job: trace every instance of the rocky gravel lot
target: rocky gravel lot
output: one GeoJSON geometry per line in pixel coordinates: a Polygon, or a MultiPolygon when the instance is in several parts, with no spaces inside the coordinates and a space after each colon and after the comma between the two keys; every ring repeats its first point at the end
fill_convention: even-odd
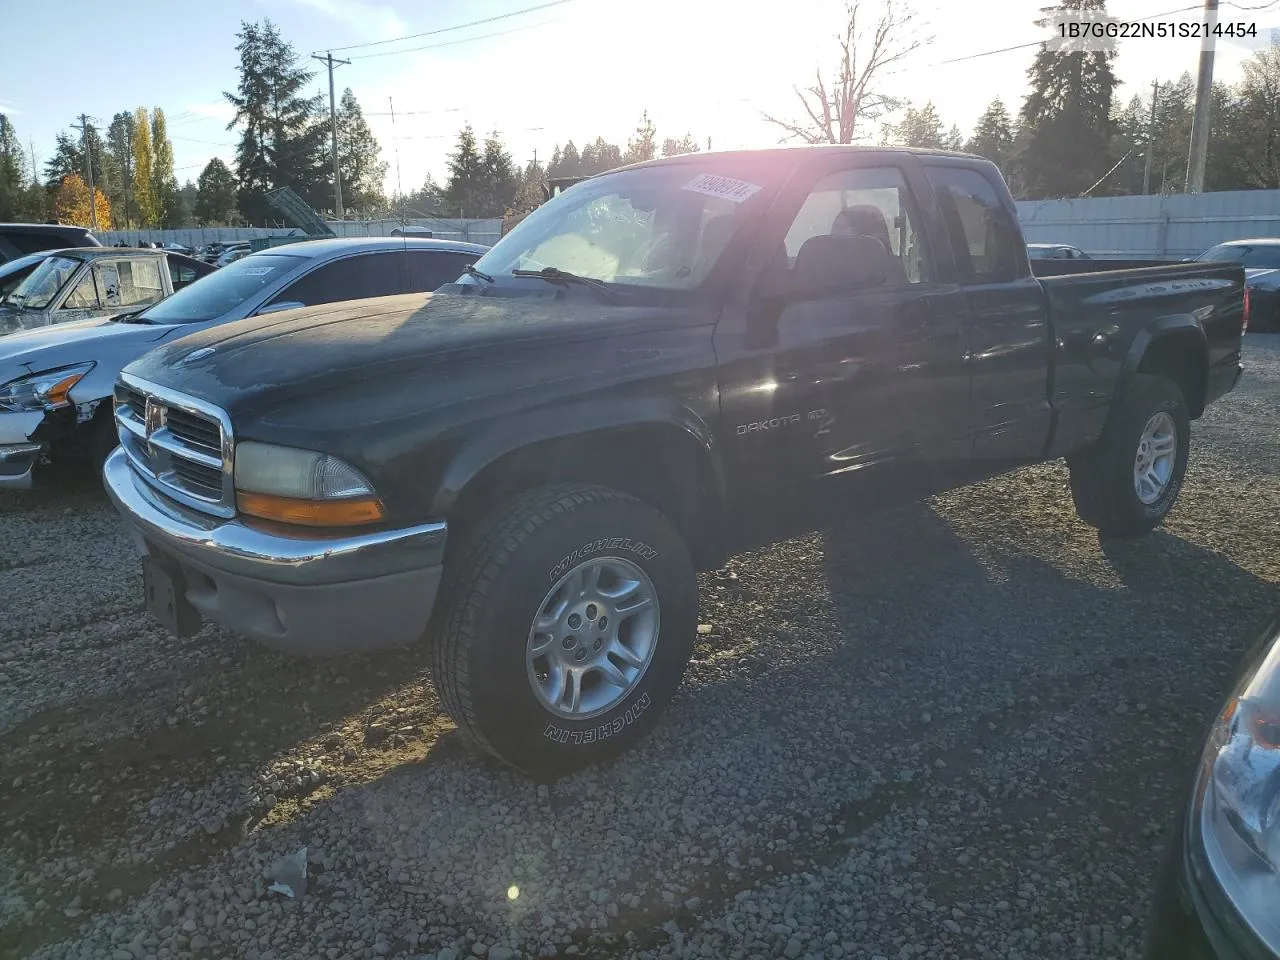
{"type": "Polygon", "coordinates": [[[90,481],[0,499],[0,957],[143,958],[595,957],[1120,958],[1137,956],[1159,849],[1207,724],[1246,646],[1280,597],[1280,336],[1250,335],[1243,384],[1196,426],[1188,483],[1170,523],[1143,542],[1104,542],[1073,516],[1062,464],[1041,466],[735,557],[724,569],[703,576],[699,651],[678,700],[651,740],[615,764],[547,784],[528,781],[474,754],[442,716],[420,652],[316,664],[278,658],[213,627],[181,642],[165,636],[140,610],[138,564],[106,500],[90,481]],[[269,889],[280,858],[306,849],[306,892],[295,900],[269,889]]]}

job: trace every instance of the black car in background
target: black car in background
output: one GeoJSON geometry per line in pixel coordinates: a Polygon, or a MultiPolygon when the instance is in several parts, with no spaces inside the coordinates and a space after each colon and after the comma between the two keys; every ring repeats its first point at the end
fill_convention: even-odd
{"type": "Polygon", "coordinates": [[[1262,632],[1234,689],[1211,729],[1184,814],[1180,817],[1158,883],[1145,960],[1277,960],[1280,956],[1280,611],[1262,632]]]}
{"type": "Polygon", "coordinates": [[[1227,261],[1240,263],[1245,269],[1247,290],[1249,297],[1249,326],[1251,330],[1263,332],[1280,332],[1280,238],[1256,238],[1232,241],[1216,245],[1194,259],[1201,261],[1227,261]]]}
{"type": "Polygon", "coordinates": [[[47,250],[102,245],[87,228],[72,225],[50,224],[0,223],[0,264],[25,256],[47,250]]]}

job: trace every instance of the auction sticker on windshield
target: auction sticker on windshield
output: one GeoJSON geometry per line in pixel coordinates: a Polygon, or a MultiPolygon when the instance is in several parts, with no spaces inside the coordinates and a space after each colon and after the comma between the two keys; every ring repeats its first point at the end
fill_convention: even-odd
{"type": "Polygon", "coordinates": [[[683,186],[683,190],[740,203],[748,199],[763,188],[759,185],[727,177],[703,173],[697,176],[683,186]]]}
{"type": "Polygon", "coordinates": [[[246,269],[242,271],[243,275],[252,277],[265,276],[271,273],[275,268],[273,265],[268,267],[255,267],[246,269]]]}

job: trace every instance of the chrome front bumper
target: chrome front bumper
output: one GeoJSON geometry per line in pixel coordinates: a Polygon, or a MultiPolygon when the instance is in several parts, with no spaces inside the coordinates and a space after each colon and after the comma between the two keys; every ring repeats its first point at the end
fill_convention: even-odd
{"type": "Polygon", "coordinates": [[[118,447],[107,459],[104,469],[105,486],[141,552],[180,570],[187,599],[203,616],[276,649],[297,654],[319,655],[370,650],[412,643],[425,632],[440,582],[448,526],[442,522],[336,537],[291,536],[204,514],[182,506],[158,493],[131,469],[124,451],[118,447]]]}

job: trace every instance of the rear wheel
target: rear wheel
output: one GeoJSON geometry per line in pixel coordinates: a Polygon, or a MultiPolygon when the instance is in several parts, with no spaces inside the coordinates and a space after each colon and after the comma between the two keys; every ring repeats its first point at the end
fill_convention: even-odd
{"type": "Polygon", "coordinates": [[[529,772],[561,773],[616,755],[644,737],[673,696],[692,651],[697,605],[696,580],[686,547],[672,525],[653,508],[625,494],[598,486],[554,486],[526,493],[484,520],[450,565],[433,646],[433,674],[444,705],[461,730],[499,759],[529,772]]]}
{"type": "Polygon", "coordinates": [[[1173,508],[1182,487],[1189,452],[1190,422],[1185,400],[1177,385],[1163,377],[1136,374],[1125,397],[1118,403],[1103,435],[1094,445],[1068,458],[1073,498],[1079,517],[1108,535],[1133,536],[1153,530],[1173,508]]]}

